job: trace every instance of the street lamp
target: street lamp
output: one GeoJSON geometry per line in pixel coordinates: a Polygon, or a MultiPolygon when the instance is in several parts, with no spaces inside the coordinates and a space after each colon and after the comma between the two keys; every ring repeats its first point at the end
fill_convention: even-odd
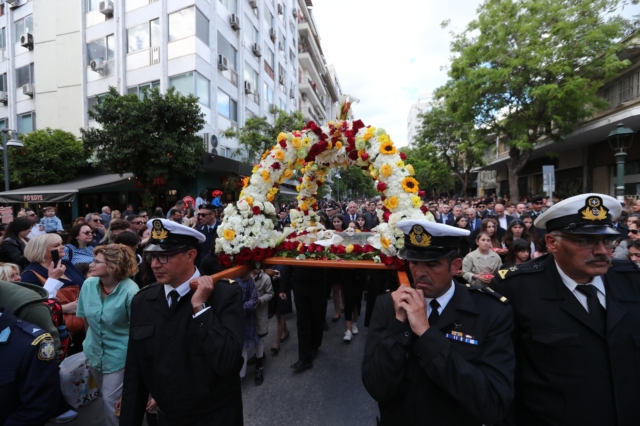
{"type": "Polygon", "coordinates": [[[336,174],[334,176],[337,180],[338,178],[337,193],[337,198],[339,202],[340,200],[340,193],[339,195],[340,181],[341,177],[339,173],[337,171],[336,174]]]}
{"type": "Polygon", "coordinates": [[[1,148],[3,151],[4,169],[5,191],[9,191],[10,188],[9,183],[9,178],[8,155],[8,151],[7,147],[11,146],[20,147],[24,147],[21,141],[17,139],[17,132],[6,128],[1,129],[2,135],[2,139],[3,143],[1,148]],[[11,139],[7,142],[7,133],[11,131],[11,139]]]}
{"type": "Polygon", "coordinates": [[[624,172],[625,160],[627,155],[627,151],[630,147],[633,141],[635,131],[627,127],[624,127],[623,123],[619,123],[614,130],[609,133],[608,138],[608,142],[611,148],[615,153],[614,155],[616,159],[617,169],[616,196],[620,202],[624,202],[624,172]]]}

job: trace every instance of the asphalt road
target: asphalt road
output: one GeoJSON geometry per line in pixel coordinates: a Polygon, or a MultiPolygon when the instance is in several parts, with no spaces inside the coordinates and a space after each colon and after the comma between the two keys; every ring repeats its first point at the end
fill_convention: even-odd
{"type": "MultiPolygon", "coordinates": [[[[289,366],[298,360],[297,350],[296,313],[287,316],[287,324],[292,336],[282,345],[278,356],[272,356],[270,349],[275,339],[276,327],[276,318],[272,318],[269,323],[269,334],[266,338],[265,350],[267,357],[264,370],[265,380],[262,386],[256,387],[254,381],[254,366],[248,366],[246,378],[243,384],[244,425],[257,425],[264,426],[290,424],[311,426],[342,425],[374,425],[378,412],[377,405],[363,387],[360,374],[360,369],[367,332],[363,324],[363,316],[358,322],[360,332],[349,344],[345,344],[342,339],[345,329],[344,316],[338,324],[330,322],[334,312],[333,305],[330,301],[327,312],[329,331],[325,332],[322,346],[312,368],[301,373],[293,373],[289,366]]],[[[79,416],[73,421],[66,424],[73,426],[102,426],[102,405],[99,399],[79,409],[79,416]]],[[[363,312],[367,308],[363,301],[363,312]]],[[[254,354],[251,348],[250,356],[254,354]]]]}

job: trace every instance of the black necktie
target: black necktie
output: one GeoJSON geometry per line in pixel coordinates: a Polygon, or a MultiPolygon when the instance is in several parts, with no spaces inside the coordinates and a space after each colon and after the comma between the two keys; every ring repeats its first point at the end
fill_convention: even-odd
{"type": "Polygon", "coordinates": [[[435,326],[438,320],[440,315],[437,309],[441,306],[440,305],[436,299],[433,299],[430,303],[431,308],[431,312],[428,319],[430,326],[435,326]]]}
{"type": "Polygon", "coordinates": [[[171,301],[170,311],[172,315],[176,312],[179,297],[180,297],[178,292],[176,290],[172,290],[169,294],[171,301]]]}
{"type": "Polygon", "coordinates": [[[576,289],[587,297],[587,304],[590,316],[594,319],[596,323],[600,330],[605,331],[606,319],[606,310],[601,304],[598,297],[597,292],[597,288],[592,285],[588,285],[578,284],[576,289]]]}

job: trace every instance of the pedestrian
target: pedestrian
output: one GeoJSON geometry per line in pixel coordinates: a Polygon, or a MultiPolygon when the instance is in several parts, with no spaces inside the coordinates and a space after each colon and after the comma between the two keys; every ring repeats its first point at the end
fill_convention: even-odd
{"type": "Polygon", "coordinates": [[[65,253],[63,260],[69,261],[76,266],[79,263],[88,263],[92,262],[94,258],[93,253],[93,247],[90,245],[93,239],[93,233],[89,225],[83,224],[79,224],[73,226],[69,232],[68,244],[65,245],[65,253]]]}
{"type": "Polygon", "coordinates": [[[159,425],[177,424],[193,426],[214,424],[229,425],[243,425],[241,389],[239,375],[244,332],[241,286],[231,280],[221,280],[214,283],[210,276],[201,276],[194,264],[198,245],[205,237],[194,229],[163,219],[152,219],[148,224],[151,234],[150,242],[144,251],[147,263],[151,266],[157,281],[141,290],[131,301],[130,336],[127,352],[120,423],[124,425],[140,425],[151,393],[157,403],[159,425]],[[194,291],[190,289],[190,282],[198,285],[194,291]]]}
{"type": "MultiPolygon", "coordinates": [[[[131,227],[131,223],[125,219],[113,219],[111,222],[109,227],[104,236],[100,242],[100,245],[104,245],[113,243],[113,241],[120,233],[129,231],[131,227]]],[[[133,215],[128,216],[132,217],[133,215]]]]}
{"type": "Polygon", "coordinates": [[[502,271],[521,264],[528,262],[531,258],[531,246],[529,242],[520,238],[515,238],[511,243],[505,258],[504,264],[500,268],[499,273],[503,273],[502,271]]]}
{"type": "Polygon", "coordinates": [[[220,224],[216,219],[216,211],[214,206],[210,204],[203,204],[200,208],[197,214],[198,218],[202,223],[194,228],[205,236],[205,241],[199,245],[198,252],[198,256],[196,259],[196,265],[199,266],[201,261],[211,252],[211,248],[215,245],[215,240],[217,237],[217,228],[220,224]]]}
{"type": "Polygon", "coordinates": [[[92,241],[90,245],[93,247],[100,245],[101,241],[105,236],[107,230],[101,222],[100,215],[94,212],[95,213],[90,213],[85,216],[85,221],[87,225],[89,225],[93,233],[93,237],[92,241]]]}
{"type": "Polygon", "coordinates": [[[108,228],[111,220],[112,220],[111,210],[109,206],[103,206],[101,210],[100,218],[103,224],[106,228],[108,228]]]}
{"type": "Polygon", "coordinates": [[[242,354],[243,362],[239,375],[242,382],[245,379],[248,360],[248,349],[255,346],[259,340],[255,326],[255,311],[258,305],[258,295],[254,280],[256,274],[252,271],[251,273],[237,279],[242,291],[244,335],[242,354]]]}
{"type": "Polygon", "coordinates": [[[255,276],[254,281],[258,298],[257,301],[257,307],[254,314],[255,326],[255,330],[258,337],[256,347],[255,362],[256,360],[255,382],[256,386],[260,386],[264,381],[264,374],[263,367],[266,357],[264,351],[264,339],[268,333],[268,317],[269,301],[274,297],[274,292],[270,276],[262,270],[258,269],[254,271],[255,276]]]}
{"type": "Polygon", "coordinates": [[[13,263],[17,265],[22,269],[28,266],[30,262],[24,254],[24,252],[27,242],[27,236],[30,232],[32,228],[32,221],[26,217],[20,217],[14,219],[6,228],[4,239],[0,245],[0,261],[5,262],[13,263]]]}
{"type": "Polygon", "coordinates": [[[499,268],[502,263],[500,256],[491,249],[491,239],[488,233],[484,232],[480,232],[476,239],[477,249],[466,255],[462,263],[463,278],[469,283],[475,285],[488,285],[499,268]]]}
{"type": "Polygon", "coordinates": [[[404,247],[399,251],[399,256],[407,261],[415,287],[401,286],[395,291],[379,297],[371,320],[362,367],[362,378],[365,388],[378,403],[381,415],[378,425],[495,425],[505,416],[514,395],[513,378],[515,363],[512,340],[513,316],[511,307],[487,288],[454,283],[453,278],[462,264],[457,252],[460,237],[468,235],[469,231],[423,220],[401,220],[396,226],[405,233],[404,247]]]}
{"type": "Polygon", "coordinates": [[[40,225],[44,227],[44,231],[47,233],[63,233],[64,229],[60,220],[56,215],[56,211],[55,207],[48,206],[44,208],[44,216],[40,221],[40,225]]]}
{"type": "Polygon", "coordinates": [[[83,344],[83,349],[91,374],[96,381],[102,396],[103,408],[103,424],[107,426],[117,426],[119,421],[115,414],[116,402],[121,398],[125,363],[129,333],[131,310],[131,301],[139,289],[135,282],[128,278],[137,272],[137,262],[134,254],[127,246],[120,244],[112,244],[105,246],[99,246],[94,249],[94,259],[90,265],[91,278],[86,280],[79,295],[76,315],[80,318],[84,318],[87,325],[87,334],[83,344]]]}
{"type": "Polygon", "coordinates": [[[269,269],[264,271],[271,276],[274,291],[278,291],[274,315],[277,317],[277,334],[271,349],[272,355],[277,355],[280,349],[280,345],[289,338],[290,334],[286,322],[286,315],[292,313],[291,288],[291,283],[292,267],[285,265],[274,265],[269,269]]]}
{"type": "Polygon", "coordinates": [[[615,198],[600,194],[588,193],[568,198],[552,206],[535,220],[535,226],[546,230],[545,241],[549,254],[500,274],[496,289],[509,299],[515,315],[515,350],[517,355],[515,417],[519,426],[548,425],[640,425],[640,412],[637,407],[640,390],[638,371],[638,325],[640,321],[640,289],[638,282],[640,269],[628,260],[611,260],[611,249],[619,234],[613,227],[611,218],[620,216],[622,206],[615,198]]]}

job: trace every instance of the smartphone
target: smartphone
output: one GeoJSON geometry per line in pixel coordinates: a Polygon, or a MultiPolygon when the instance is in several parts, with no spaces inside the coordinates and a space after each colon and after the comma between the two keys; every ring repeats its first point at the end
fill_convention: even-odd
{"type": "Polygon", "coordinates": [[[58,267],[58,266],[60,259],[59,252],[56,248],[56,250],[51,250],[51,257],[54,264],[54,268],[58,267]]]}

